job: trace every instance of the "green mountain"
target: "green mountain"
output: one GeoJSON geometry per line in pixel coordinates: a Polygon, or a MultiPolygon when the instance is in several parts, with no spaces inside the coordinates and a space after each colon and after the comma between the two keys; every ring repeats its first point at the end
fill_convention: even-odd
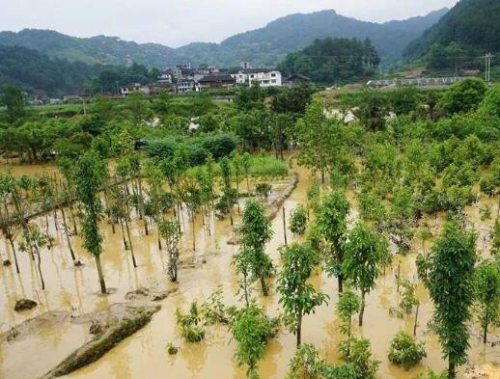
{"type": "Polygon", "coordinates": [[[134,83],[148,83],[156,79],[160,73],[157,69],[148,70],[145,66],[134,63],[129,66],[107,65],[96,64],[92,65],[79,61],[72,62],[66,59],[52,58],[47,55],[25,47],[0,45],[0,92],[4,84],[11,84],[21,88],[31,94],[42,94],[54,97],[64,95],[94,92],[114,92],[117,85],[124,86],[134,83]]]}
{"type": "Polygon", "coordinates": [[[433,46],[439,45],[445,47],[453,45],[455,49],[459,46],[462,50],[478,54],[500,52],[500,0],[461,0],[457,5],[448,12],[439,22],[428,29],[421,37],[410,43],[404,52],[405,57],[410,58],[417,58],[429,52],[433,46]]]}
{"type": "Polygon", "coordinates": [[[369,36],[383,60],[393,62],[399,59],[405,46],[411,41],[416,39],[427,29],[434,24],[446,13],[446,8],[421,17],[415,17],[407,20],[382,23],[365,22],[342,16],[332,10],[306,14],[296,14],[277,19],[263,28],[232,36],[219,44],[211,43],[194,43],[175,49],[158,44],[140,44],[133,42],[124,41],[116,37],[99,36],[90,38],[81,38],[71,37],[54,31],[46,30],[26,29],[19,32],[0,32],[0,45],[19,46],[39,51],[51,57],[94,64],[130,65],[134,62],[150,67],[164,68],[170,65],[189,62],[196,65],[204,63],[220,66],[236,66],[243,61],[251,62],[255,66],[275,67],[288,53],[302,49],[311,44],[316,39],[331,37],[356,38],[363,40],[369,36]]]}
{"type": "Polygon", "coordinates": [[[97,36],[90,38],[78,38],[69,36],[50,30],[25,29],[17,33],[13,32],[0,32],[0,45],[13,46],[19,46],[35,50],[55,58],[66,59],[70,61],[79,61],[90,64],[130,65],[135,62],[150,67],[162,67],[173,58],[174,50],[168,47],[158,44],[140,44],[133,42],[124,41],[116,37],[97,36]]]}
{"type": "MultiPolygon", "coordinates": [[[[309,14],[295,14],[273,21],[264,28],[236,35],[225,40],[219,46],[219,59],[225,60],[227,65],[245,61],[256,62],[267,66],[274,66],[285,57],[287,53],[302,49],[314,42],[315,39],[334,38],[356,38],[362,40],[369,37],[383,60],[388,61],[394,61],[398,60],[407,44],[422,34],[425,30],[438,21],[448,10],[442,9],[421,17],[416,17],[401,21],[393,21],[380,24],[361,21],[340,15],[332,10],[317,12],[309,14]]],[[[181,47],[178,51],[184,51],[181,47]]]]}
{"type": "Polygon", "coordinates": [[[37,51],[17,46],[0,46],[0,88],[5,84],[12,84],[32,93],[35,92],[44,92],[49,95],[67,94],[76,93],[83,90],[90,80],[98,75],[99,68],[88,65],[82,62],[68,62],[67,60],[53,59],[37,51]]]}

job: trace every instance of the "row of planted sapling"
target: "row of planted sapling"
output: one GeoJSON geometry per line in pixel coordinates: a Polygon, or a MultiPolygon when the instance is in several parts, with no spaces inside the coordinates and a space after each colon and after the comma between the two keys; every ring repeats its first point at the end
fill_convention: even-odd
{"type": "MultiPolygon", "coordinates": [[[[136,152],[131,151],[110,163],[93,152],[87,153],[75,162],[65,159],[58,160],[61,176],[19,177],[4,173],[0,177],[0,220],[2,233],[12,253],[16,273],[21,274],[18,251],[27,252],[32,260],[36,260],[42,289],[45,289],[42,266],[43,249],[52,249],[55,239],[51,234],[51,221],[57,233],[61,232],[68,251],[75,267],[82,267],[82,257],[76,257],[74,236],[79,235],[82,239],[82,246],[95,257],[101,292],[106,293],[105,275],[101,262],[103,252],[103,238],[101,222],[107,222],[114,233],[121,233],[124,249],[128,251],[134,268],[139,267],[140,263],[136,253],[131,223],[139,222],[145,235],[150,234],[152,228],[156,228],[158,237],[158,249],[167,251],[168,258],[167,271],[172,281],[177,281],[182,219],[185,208],[191,221],[193,248],[196,252],[196,218],[200,215],[208,233],[212,233],[210,222],[205,222],[213,213],[219,218],[229,217],[233,225],[233,208],[236,204],[239,213],[242,181],[246,182],[246,190],[242,196],[255,196],[258,186],[289,174],[286,163],[264,155],[253,157],[248,154],[234,154],[217,162],[209,156],[205,165],[192,168],[179,154],[175,159],[163,160],[146,159],[136,152]]],[[[6,252],[3,261],[5,266],[12,264],[6,252]]]]}

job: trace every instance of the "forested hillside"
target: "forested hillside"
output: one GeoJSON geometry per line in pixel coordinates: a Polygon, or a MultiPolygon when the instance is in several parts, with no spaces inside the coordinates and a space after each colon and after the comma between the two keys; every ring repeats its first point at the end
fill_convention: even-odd
{"type": "Polygon", "coordinates": [[[433,45],[445,47],[455,43],[463,50],[462,55],[466,53],[470,55],[485,53],[494,53],[500,51],[500,1],[496,0],[462,0],[436,24],[426,31],[422,37],[412,42],[405,50],[405,56],[409,58],[413,58],[421,56],[429,52],[433,45]]]}
{"type": "Polygon", "coordinates": [[[220,43],[194,43],[175,49],[157,44],[140,44],[133,42],[124,41],[116,37],[99,36],[90,38],[75,38],[50,30],[25,29],[17,33],[11,32],[0,32],[0,45],[20,46],[35,50],[53,57],[94,64],[130,65],[134,62],[149,67],[163,68],[188,61],[195,65],[204,63],[227,67],[236,66],[243,61],[249,61],[255,66],[274,67],[290,53],[304,48],[319,38],[335,37],[340,38],[357,38],[362,40],[369,37],[384,60],[392,62],[398,60],[407,44],[418,37],[428,28],[435,23],[446,13],[446,8],[421,17],[416,17],[402,21],[394,21],[381,24],[361,21],[343,16],[331,10],[307,14],[296,14],[277,19],[263,28],[233,36],[220,43]]]}
{"type": "Polygon", "coordinates": [[[154,70],[149,71],[145,66],[134,64],[130,67],[102,65],[91,65],[81,62],[70,62],[64,59],[52,58],[33,50],[21,47],[0,45],[0,89],[5,84],[15,85],[32,94],[39,92],[55,97],[66,94],[74,94],[84,92],[113,91],[117,84],[122,86],[137,82],[145,83],[158,76],[158,71],[154,70]]]}
{"type": "Polygon", "coordinates": [[[20,46],[39,51],[52,57],[66,59],[70,61],[80,61],[91,64],[130,65],[135,62],[150,67],[163,67],[172,57],[173,49],[159,44],[139,44],[134,42],[124,41],[116,37],[97,36],[90,38],[78,38],[69,36],[50,30],[25,29],[17,33],[11,32],[0,32],[0,45],[15,46],[20,46]]]}
{"type": "Polygon", "coordinates": [[[335,38],[337,39],[327,38],[322,40],[316,40],[313,44],[298,52],[289,54],[285,60],[279,65],[279,69],[286,74],[297,74],[309,77],[316,82],[329,84],[341,81],[358,79],[370,75],[380,62],[379,55],[368,38],[363,42],[357,39],[335,38]]]}

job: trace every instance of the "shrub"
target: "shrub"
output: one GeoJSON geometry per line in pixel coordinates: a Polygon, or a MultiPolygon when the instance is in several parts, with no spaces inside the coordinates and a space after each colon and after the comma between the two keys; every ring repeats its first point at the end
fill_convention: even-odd
{"type": "Polygon", "coordinates": [[[268,198],[268,196],[272,189],[272,187],[270,184],[266,183],[261,183],[256,186],[256,193],[266,199],[268,198]]]}
{"type": "Polygon", "coordinates": [[[188,342],[193,343],[199,342],[205,338],[205,332],[202,326],[200,325],[201,321],[201,313],[198,306],[196,302],[192,302],[190,308],[189,313],[184,314],[177,308],[176,315],[176,319],[177,323],[182,329],[182,335],[188,342]]]}
{"type": "Polygon", "coordinates": [[[424,345],[423,343],[416,342],[411,336],[404,332],[399,332],[391,342],[388,357],[391,362],[408,370],[418,364],[423,358],[427,356],[424,345]]]}
{"type": "Polygon", "coordinates": [[[171,355],[176,355],[178,352],[178,348],[171,342],[167,344],[166,349],[168,354],[171,355]]]}
{"type": "Polygon", "coordinates": [[[302,236],[305,232],[307,227],[307,211],[303,205],[299,205],[293,212],[290,218],[289,225],[290,229],[294,234],[302,236]]]}

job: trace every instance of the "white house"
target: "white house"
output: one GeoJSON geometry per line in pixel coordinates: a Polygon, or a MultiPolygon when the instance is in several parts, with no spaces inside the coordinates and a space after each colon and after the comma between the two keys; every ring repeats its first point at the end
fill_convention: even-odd
{"type": "Polygon", "coordinates": [[[241,70],[236,74],[230,75],[236,80],[236,84],[243,85],[247,85],[250,87],[254,84],[258,83],[262,87],[282,87],[282,77],[281,72],[273,70],[257,69],[247,69],[245,70],[241,70]]]}

